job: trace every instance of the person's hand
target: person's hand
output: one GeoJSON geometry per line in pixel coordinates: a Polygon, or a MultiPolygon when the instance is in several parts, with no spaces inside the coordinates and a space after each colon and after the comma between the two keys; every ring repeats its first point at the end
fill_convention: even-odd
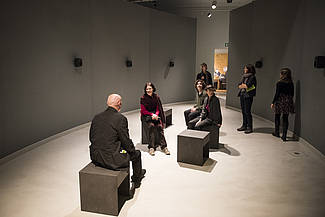
{"type": "Polygon", "coordinates": [[[217,124],[217,125],[220,129],[221,125],[221,124],[217,124]]]}
{"type": "Polygon", "coordinates": [[[274,104],[272,103],[270,107],[271,107],[272,110],[274,108],[274,104]]]}
{"type": "Polygon", "coordinates": [[[247,85],[245,84],[240,85],[243,86],[241,87],[247,89],[247,85]]]}
{"type": "Polygon", "coordinates": [[[197,111],[196,110],[196,109],[197,108],[193,107],[191,108],[191,112],[197,111]]]}
{"type": "Polygon", "coordinates": [[[152,116],[152,120],[158,120],[158,115],[154,114],[152,116]]]}
{"type": "Polygon", "coordinates": [[[199,120],[195,125],[195,127],[197,127],[201,121],[201,119],[199,119],[199,120]]]}

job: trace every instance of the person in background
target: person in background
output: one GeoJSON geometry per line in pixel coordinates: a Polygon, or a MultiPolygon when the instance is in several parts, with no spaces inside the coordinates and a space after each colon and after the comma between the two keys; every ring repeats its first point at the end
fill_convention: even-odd
{"type": "Polygon", "coordinates": [[[280,72],[280,79],[276,84],[276,91],[271,105],[271,109],[274,109],[275,115],[275,131],[271,134],[276,137],[280,137],[279,129],[280,125],[280,117],[282,113],[283,128],[282,129],[282,135],[281,139],[286,142],[287,137],[287,133],[289,122],[288,124],[288,119],[289,113],[294,113],[294,105],[293,101],[294,91],[294,85],[292,81],[291,72],[292,71],[288,68],[282,68],[280,72]]]}
{"type": "Polygon", "coordinates": [[[211,85],[207,85],[206,88],[207,93],[208,97],[205,98],[202,110],[200,116],[190,121],[189,122],[189,126],[188,124],[189,129],[202,130],[206,130],[209,126],[214,125],[218,127],[221,127],[222,123],[222,117],[219,98],[215,96],[215,87],[211,85]]]}
{"type": "Polygon", "coordinates": [[[206,85],[213,85],[212,81],[212,77],[210,72],[208,71],[207,70],[207,65],[206,63],[202,63],[201,66],[201,72],[197,74],[196,80],[203,80],[206,85]]]}
{"type": "Polygon", "coordinates": [[[149,131],[149,144],[148,146],[150,155],[154,156],[156,149],[160,146],[162,151],[167,155],[170,155],[164,135],[164,127],[166,122],[164,113],[161,101],[159,96],[155,93],[156,89],[153,83],[149,82],[145,84],[144,91],[144,95],[140,98],[141,110],[141,120],[147,124],[149,131]]]}
{"type": "Polygon", "coordinates": [[[95,116],[91,124],[89,136],[91,144],[90,147],[90,157],[93,163],[97,166],[113,170],[117,170],[129,167],[129,161],[132,161],[133,174],[131,178],[135,188],[140,187],[141,181],[144,177],[146,170],[142,169],[141,152],[135,149],[133,142],[129,137],[128,121],[126,117],[119,112],[122,105],[122,99],[120,95],[116,94],[112,94],[108,96],[107,102],[108,108],[103,112],[95,116]]]}
{"type": "Polygon", "coordinates": [[[242,111],[243,122],[241,127],[236,130],[241,131],[245,131],[246,135],[253,132],[253,122],[252,118],[251,109],[253,101],[253,98],[256,94],[256,89],[257,83],[255,75],[256,73],[255,68],[253,65],[249,64],[244,67],[244,72],[242,77],[242,81],[240,82],[238,87],[239,91],[238,95],[240,98],[241,109],[242,111]]]}
{"type": "Polygon", "coordinates": [[[200,80],[197,80],[194,85],[197,92],[196,99],[196,105],[193,107],[184,111],[186,126],[188,126],[188,122],[199,116],[202,110],[204,100],[207,96],[205,89],[204,91],[205,85],[204,81],[200,80]]]}

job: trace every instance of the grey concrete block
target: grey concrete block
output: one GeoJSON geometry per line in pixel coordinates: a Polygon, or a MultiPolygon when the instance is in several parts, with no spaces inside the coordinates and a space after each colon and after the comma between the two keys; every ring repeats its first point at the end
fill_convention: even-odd
{"type": "Polygon", "coordinates": [[[145,121],[144,118],[141,118],[141,128],[142,126],[141,133],[141,140],[142,144],[148,144],[149,142],[149,130],[148,125],[145,121]]]}
{"type": "Polygon", "coordinates": [[[116,171],[110,170],[100,167],[95,166],[93,163],[90,163],[80,171],[79,174],[80,194],[81,204],[81,210],[91,212],[112,215],[118,215],[120,210],[125,202],[129,197],[130,184],[129,169],[125,171],[116,171]]]}
{"type": "Polygon", "coordinates": [[[185,130],[179,134],[177,138],[177,161],[180,162],[198,165],[202,166],[206,160],[207,159],[209,158],[209,148],[208,144],[209,140],[209,135],[210,133],[205,131],[189,130],[185,130]]]}
{"type": "Polygon", "coordinates": [[[166,128],[171,125],[172,125],[172,108],[164,108],[164,110],[163,108],[166,120],[166,128]]]}
{"type": "Polygon", "coordinates": [[[213,126],[209,126],[206,128],[202,130],[209,132],[210,132],[209,140],[208,145],[210,149],[218,149],[219,147],[219,133],[220,127],[219,127],[215,125],[211,125],[213,126]]]}

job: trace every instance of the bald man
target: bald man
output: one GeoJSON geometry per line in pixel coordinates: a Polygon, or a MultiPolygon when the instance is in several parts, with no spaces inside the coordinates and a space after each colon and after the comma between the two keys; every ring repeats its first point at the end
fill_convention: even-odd
{"type": "Polygon", "coordinates": [[[89,135],[91,144],[90,147],[90,155],[91,159],[94,164],[108,169],[117,170],[128,167],[130,161],[132,161],[133,174],[132,179],[135,188],[140,187],[141,181],[144,177],[146,170],[142,169],[141,152],[135,149],[133,142],[129,137],[128,122],[126,117],[118,112],[121,110],[122,102],[121,96],[117,94],[112,94],[108,96],[107,102],[108,108],[103,112],[96,115],[92,121],[89,135]]]}

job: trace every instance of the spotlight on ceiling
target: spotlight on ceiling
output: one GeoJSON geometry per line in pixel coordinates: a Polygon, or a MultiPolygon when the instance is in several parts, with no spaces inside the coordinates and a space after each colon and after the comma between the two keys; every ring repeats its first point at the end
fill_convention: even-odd
{"type": "Polygon", "coordinates": [[[212,7],[212,9],[216,9],[217,5],[216,7],[217,3],[217,1],[212,1],[211,9],[212,7]]]}
{"type": "Polygon", "coordinates": [[[210,13],[208,13],[207,16],[209,18],[213,15],[210,13]]]}
{"type": "Polygon", "coordinates": [[[232,0],[227,0],[227,3],[232,3],[232,0]]]}

